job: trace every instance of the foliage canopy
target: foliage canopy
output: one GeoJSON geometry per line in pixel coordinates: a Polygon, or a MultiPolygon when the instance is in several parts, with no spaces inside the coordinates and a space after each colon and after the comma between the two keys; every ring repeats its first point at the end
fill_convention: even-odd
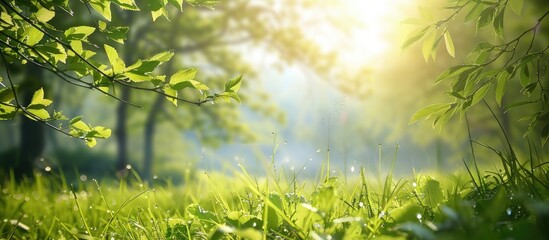
{"type": "Polygon", "coordinates": [[[449,55],[455,58],[456,50],[451,35],[452,24],[456,24],[471,22],[475,23],[477,35],[484,29],[489,29],[495,36],[494,42],[479,42],[465,57],[462,64],[449,68],[438,76],[434,83],[450,82],[450,88],[447,94],[452,98],[452,102],[435,104],[420,109],[411,117],[410,124],[420,119],[433,119],[433,126],[443,126],[454,114],[462,117],[473,106],[482,101],[486,102],[491,91],[498,106],[502,108],[504,113],[514,109],[522,109],[527,105],[535,105],[536,112],[523,116],[523,120],[529,121],[529,127],[525,131],[525,135],[539,135],[543,146],[549,139],[549,96],[546,83],[549,46],[543,43],[543,36],[544,32],[540,30],[543,22],[547,20],[548,11],[542,12],[534,24],[516,36],[509,38],[504,35],[504,24],[506,16],[512,14],[521,15],[523,11],[523,0],[497,1],[466,1],[458,0],[449,2],[444,9],[449,12],[444,19],[434,19],[430,13],[423,12],[421,19],[411,19],[406,22],[420,25],[401,46],[405,48],[418,41],[422,41],[422,53],[425,60],[436,59],[437,49],[443,42],[449,55]],[[503,101],[504,97],[510,95],[513,90],[509,81],[519,81],[521,87],[520,92],[525,98],[518,101],[503,101]]]}
{"type": "MultiPolygon", "coordinates": [[[[227,82],[223,91],[214,94],[207,85],[195,79],[196,69],[183,69],[168,77],[157,73],[160,65],[173,59],[174,53],[170,51],[161,52],[148,58],[138,60],[132,63],[126,62],[120,55],[117,49],[117,44],[124,44],[129,28],[125,26],[116,26],[111,23],[113,16],[111,5],[116,7],[121,11],[149,11],[153,21],[162,16],[168,18],[168,7],[175,7],[182,12],[184,4],[183,0],[165,1],[148,1],[140,7],[132,0],[95,0],[82,3],[90,16],[92,26],[76,24],[65,28],[56,22],[56,18],[76,18],[78,13],[74,12],[68,1],[17,1],[1,0],[2,11],[0,17],[0,40],[2,60],[5,64],[7,84],[0,82],[0,120],[11,120],[18,114],[22,114],[30,119],[41,122],[54,129],[67,135],[84,140],[89,147],[94,147],[97,138],[108,138],[111,134],[111,130],[101,126],[93,126],[83,121],[81,116],[69,119],[59,110],[47,110],[52,100],[45,98],[44,86],[34,92],[31,103],[25,105],[19,95],[22,87],[11,75],[20,64],[24,68],[30,64],[54,74],[57,78],[74,86],[98,91],[117,100],[124,101],[117,96],[115,86],[123,87],[165,96],[167,100],[176,105],[180,102],[199,106],[205,102],[218,101],[240,100],[238,93],[242,77],[237,77],[227,82]],[[200,99],[186,99],[178,94],[185,88],[195,89],[200,92],[200,99]]],[[[190,5],[210,7],[218,1],[206,0],[186,1],[190,5]]],[[[42,87],[47,82],[40,78],[37,83],[42,87]]]]}

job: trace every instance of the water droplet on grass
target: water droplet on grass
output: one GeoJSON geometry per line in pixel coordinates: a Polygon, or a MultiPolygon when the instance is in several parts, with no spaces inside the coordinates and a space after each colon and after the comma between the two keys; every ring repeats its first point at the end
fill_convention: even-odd
{"type": "Polygon", "coordinates": [[[385,216],[385,211],[381,211],[378,216],[380,218],[384,218],[385,216]]]}
{"type": "Polygon", "coordinates": [[[351,172],[353,172],[355,171],[355,167],[353,166],[351,166],[351,170],[350,168],[351,172]]]}
{"type": "Polygon", "coordinates": [[[126,167],[126,169],[130,170],[132,167],[130,164],[127,164],[126,167]]]}
{"type": "Polygon", "coordinates": [[[421,221],[422,217],[422,216],[419,212],[416,216],[417,219],[421,221]]]}
{"type": "Polygon", "coordinates": [[[511,208],[507,208],[506,211],[507,215],[510,216],[511,216],[512,212],[512,209],[511,208]]]}
{"type": "Polygon", "coordinates": [[[50,166],[46,166],[45,169],[46,172],[50,172],[51,171],[51,167],[50,166]]]}
{"type": "Polygon", "coordinates": [[[320,148],[315,151],[318,153],[322,150],[320,148]]]}
{"type": "Polygon", "coordinates": [[[81,181],[87,181],[87,179],[88,179],[86,175],[81,175],[80,178],[81,181]]]}

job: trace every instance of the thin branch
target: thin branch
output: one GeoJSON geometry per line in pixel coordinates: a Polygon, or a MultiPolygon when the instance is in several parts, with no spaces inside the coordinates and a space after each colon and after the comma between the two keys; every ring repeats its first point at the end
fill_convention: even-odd
{"type": "MultiPolygon", "coordinates": [[[[9,68],[6,67],[6,73],[8,81],[10,84],[14,97],[16,104],[16,112],[18,109],[24,112],[24,115],[32,120],[37,121],[61,133],[71,137],[83,140],[86,138],[82,137],[78,137],[74,136],[60,128],[57,127],[44,120],[32,113],[27,110],[23,106],[19,101],[17,94],[17,92],[13,83],[9,69],[9,68]]],[[[8,63],[5,57],[4,52],[0,51],[0,55],[1,55],[3,60],[7,67],[8,63]]]]}

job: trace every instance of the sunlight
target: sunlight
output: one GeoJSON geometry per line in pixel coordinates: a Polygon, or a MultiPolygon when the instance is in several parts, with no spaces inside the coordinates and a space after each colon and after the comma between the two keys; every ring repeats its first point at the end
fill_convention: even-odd
{"type": "Polygon", "coordinates": [[[325,49],[329,51],[336,50],[339,54],[340,59],[342,64],[354,67],[358,67],[365,64],[372,65],[382,64],[381,58],[393,50],[399,50],[399,44],[398,33],[401,26],[401,21],[406,18],[407,12],[413,4],[414,0],[387,0],[383,1],[371,0],[347,0],[334,3],[333,1],[317,1],[303,14],[308,16],[312,23],[306,22],[304,28],[308,36],[312,37],[325,49]]]}
{"type": "Polygon", "coordinates": [[[405,10],[412,5],[410,0],[386,0],[382,1],[374,0],[346,0],[344,6],[344,11],[349,19],[355,19],[360,23],[360,27],[356,28],[351,34],[351,39],[346,43],[348,50],[342,57],[343,61],[350,63],[365,64],[382,64],[382,58],[392,50],[399,49],[398,39],[395,39],[395,32],[399,30],[401,21],[406,14],[405,10]]]}

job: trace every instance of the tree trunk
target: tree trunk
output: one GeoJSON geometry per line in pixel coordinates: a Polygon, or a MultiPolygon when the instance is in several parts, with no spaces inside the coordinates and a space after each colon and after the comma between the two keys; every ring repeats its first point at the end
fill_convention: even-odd
{"type": "MultiPolygon", "coordinates": [[[[126,167],[129,163],[128,158],[128,145],[127,128],[128,106],[125,102],[120,102],[117,109],[116,132],[118,151],[116,167],[118,174],[124,175],[127,170],[126,167]]],[[[121,92],[120,98],[125,101],[128,101],[130,98],[130,88],[122,87],[121,92]]]]}
{"type": "MultiPolygon", "coordinates": [[[[117,157],[116,168],[118,177],[122,177],[125,176],[128,170],[127,167],[129,165],[128,148],[128,133],[127,129],[128,109],[128,104],[124,102],[119,102],[116,113],[117,114],[116,127],[115,131],[117,142],[117,157]]],[[[132,62],[136,48],[136,41],[131,38],[129,38],[124,45],[124,54],[123,58],[126,63],[132,62]]],[[[124,101],[130,101],[131,95],[131,89],[127,87],[123,86],[120,90],[120,99],[124,101]]],[[[126,13],[125,20],[126,24],[131,23],[132,19],[132,14],[126,13]]]]}
{"type": "Polygon", "coordinates": [[[144,131],[144,156],[143,175],[143,179],[147,181],[152,182],[152,169],[154,153],[154,138],[156,122],[156,117],[161,111],[163,107],[165,100],[163,95],[157,95],[155,100],[147,116],[144,131]]]}
{"type": "MultiPolygon", "coordinates": [[[[154,154],[154,138],[156,126],[156,118],[163,108],[165,99],[165,96],[158,94],[155,100],[148,113],[145,124],[144,129],[144,157],[142,177],[147,181],[152,182],[152,173],[154,154]]],[[[181,13],[172,21],[172,36],[168,44],[169,47],[174,46],[175,40],[177,35],[178,27],[178,21],[181,17],[181,13]]],[[[168,76],[172,75],[173,69],[173,60],[165,64],[167,64],[165,68],[164,74],[168,76]]]]}
{"type": "MultiPolygon", "coordinates": [[[[44,124],[40,122],[32,120],[20,114],[21,119],[20,132],[20,140],[19,149],[13,169],[15,174],[18,178],[25,176],[32,176],[33,169],[35,161],[37,161],[41,155],[45,147],[45,135],[44,124]]],[[[32,64],[28,64],[24,81],[21,85],[22,92],[20,99],[22,105],[27,106],[31,102],[34,92],[42,87],[43,76],[43,72],[41,68],[37,67],[32,64]]]]}

